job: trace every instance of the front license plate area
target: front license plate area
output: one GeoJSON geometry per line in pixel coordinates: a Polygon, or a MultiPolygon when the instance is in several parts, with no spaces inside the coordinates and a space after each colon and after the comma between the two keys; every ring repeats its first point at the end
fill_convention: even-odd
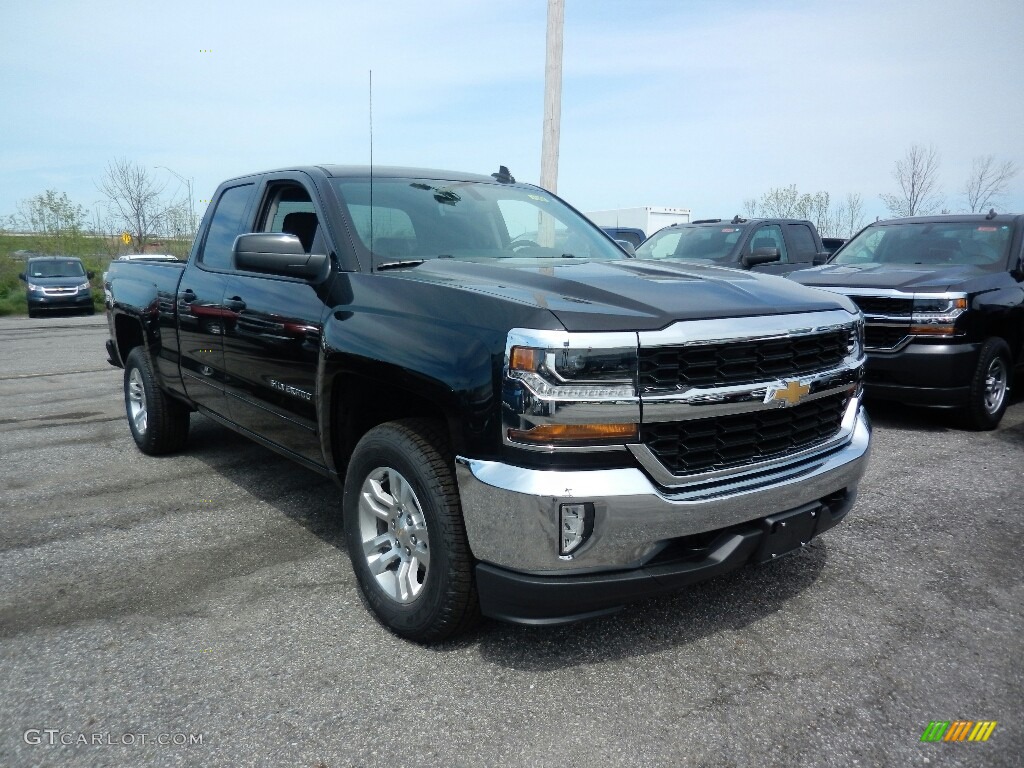
{"type": "Polygon", "coordinates": [[[768,562],[798,550],[811,541],[817,524],[821,505],[816,504],[766,517],[761,522],[764,533],[761,544],[754,558],[756,562],[768,562]]]}

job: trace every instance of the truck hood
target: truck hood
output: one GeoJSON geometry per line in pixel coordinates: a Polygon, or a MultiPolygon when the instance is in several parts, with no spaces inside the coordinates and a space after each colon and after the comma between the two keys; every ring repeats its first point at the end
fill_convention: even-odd
{"type": "Polygon", "coordinates": [[[568,331],[657,330],[679,320],[755,316],[842,309],[855,313],[855,307],[844,297],[799,285],[785,278],[690,263],[669,264],[630,260],[607,262],[561,261],[557,264],[500,266],[438,258],[415,267],[384,273],[398,278],[437,284],[550,310],[568,331]]]}
{"type": "Polygon", "coordinates": [[[790,279],[809,286],[820,286],[894,289],[909,292],[940,292],[960,287],[973,280],[992,274],[974,266],[954,266],[938,268],[932,265],[889,265],[868,263],[856,265],[827,265],[798,271],[790,274],[790,279]]]}

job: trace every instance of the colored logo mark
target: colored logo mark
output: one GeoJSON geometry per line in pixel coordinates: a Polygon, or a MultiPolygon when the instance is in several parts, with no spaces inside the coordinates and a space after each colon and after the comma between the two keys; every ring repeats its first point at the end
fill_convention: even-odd
{"type": "Polygon", "coordinates": [[[926,742],[951,741],[987,741],[992,734],[998,721],[931,721],[922,734],[920,740],[926,742]]]}
{"type": "Polygon", "coordinates": [[[767,404],[773,400],[781,401],[791,406],[796,404],[806,395],[810,392],[810,386],[795,380],[790,380],[785,382],[785,387],[769,387],[766,393],[764,402],[767,404]]]}

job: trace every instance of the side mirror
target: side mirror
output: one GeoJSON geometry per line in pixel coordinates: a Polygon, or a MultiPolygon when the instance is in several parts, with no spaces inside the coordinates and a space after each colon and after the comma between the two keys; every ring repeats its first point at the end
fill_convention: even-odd
{"type": "Polygon", "coordinates": [[[27,281],[26,276],[24,272],[20,272],[22,273],[19,273],[18,278],[22,281],[27,281]]]}
{"type": "Polygon", "coordinates": [[[824,252],[820,252],[815,254],[811,263],[815,266],[820,266],[828,263],[831,254],[826,251],[824,252]]]}
{"type": "Polygon", "coordinates": [[[327,254],[309,254],[305,252],[298,237],[291,234],[269,233],[252,233],[237,236],[232,249],[235,267],[239,269],[309,279],[319,276],[327,259],[327,254]]]}
{"type": "Polygon", "coordinates": [[[635,248],[631,242],[624,240],[616,240],[615,242],[619,245],[622,250],[626,252],[629,256],[634,257],[636,256],[636,252],[635,248]]]}
{"type": "Polygon", "coordinates": [[[91,280],[92,279],[93,279],[95,275],[94,271],[90,270],[86,272],[87,276],[87,279],[91,280]]]}
{"type": "Polygon", "coordinates": [[[749,269],[757,265],[779,261],[780,259],[780,253],[777,247],[773,246],[769,247],[764,247],[754,248],[749,254],[745,254],[741,259],[741,263],[743,267],[749,269]]]}

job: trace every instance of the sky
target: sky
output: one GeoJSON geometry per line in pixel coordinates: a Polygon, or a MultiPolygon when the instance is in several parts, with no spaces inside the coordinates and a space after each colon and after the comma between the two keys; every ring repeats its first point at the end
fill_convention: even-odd
{"type": "MultiPolygon", "coordinates": [[[[15,212],[18,202],[49,189],[63,191],[93,214],[103,203],[98,185],[110,160],[128,158],[167,182],[167,193],[182,194],[186,178],[201,202],[226,178],[279,167],[321,163],[368,164],[370,157],[370,74],[372,70],[372,146],[375,165],[401,165],[489,173],[506,164],[519,181],[540,182],[547,0],[319,1],[232,4],[204,2],[56,2],[4,2],[0,16],[0,217],[15,212]]],[[[886,213],[878,194],[897,191],[892,167],[911,144],[933,145],[941,158],[939,178],[947,209],[963,210],[962,188],[974,157],[991,154],[1022,168],[998,209],[1024,212],[1024,4],[1017,0],[812,1],[566,0],[558,194],[582,211],[650,205],[691,208],[694,217],[730,217],[771,188],[795,184],[800,192],[859,193],[870,219],[886,213]]]]}

